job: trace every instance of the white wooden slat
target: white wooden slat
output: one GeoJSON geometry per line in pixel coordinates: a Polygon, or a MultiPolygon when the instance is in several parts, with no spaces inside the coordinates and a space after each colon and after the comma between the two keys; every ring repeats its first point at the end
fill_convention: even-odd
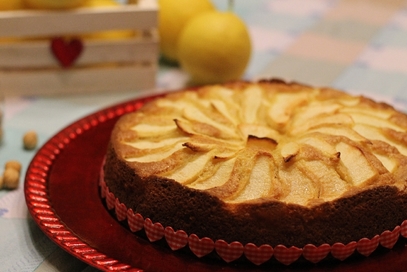
{"type": "Polygon", "coordinates": [[[18,37],[60,35],[78,33],[85,33],[97,31],[120,29],[149,29],[157,26],[157,3],[153,0],[140,0],[137,5],[125,5],[117,7],[101,8],[81,8],[69,10],[55,11],[32,10],[10,11],[6,11],[0,12],[0,37],[18,37]]]}
{"type": "MultiPolygon", "coordinates": [[[[149,37],[143,36],[129,39],[115,40],[98,40],[86,39],[82,40],[84,47],[82,53],[75,64],[79,66],[106,63],[156,62],[159,51],[158,46],[158,38],[154,31],[149,37]]],[[[30,68],[37,67],[58,67],[59,64],[51,51],[50,46],[51,40],[39,40],[37,41],[26,41],[12,44],[8,43],[0,43],[0,69],[30,68]]]]}
{"type": "Polygon", "coordinates": [[[36,71],[25,70],[23,71],[0,71],[0,84],[3,94],[8,95],[40,95],[70,93],[112,92],[118,91],[150,89],[155,86],[155,76],[157,69],[156,65],[131,65],[133,66],[105,67],[95,67],[83,69],[71,69],[67,70],[55,69],[36,71]]]}

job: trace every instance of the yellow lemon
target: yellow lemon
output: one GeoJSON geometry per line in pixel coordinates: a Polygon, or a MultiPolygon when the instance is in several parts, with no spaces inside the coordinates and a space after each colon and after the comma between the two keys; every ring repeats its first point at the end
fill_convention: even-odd
{"type": "Polygon", "coordinates": [[[24,8],[23,1],[24,0],[0,0],[0,11],[13,10],[23,9],[24,8]]]}
{"type": "Polygon", "coordinates": [[[177,42],[179,34],[188,21],[195,16],[203,12],[215,9],[210,0],[159,0],[158,2],[160,10],[159,11],[159,23],[158,27],[160,38],[160,50],[163,56],[168,60],[177,62],[177,42]]]}
{"type": "MultiPolygon", "coordinates": [[[[131,30],[110,30],[108,31],[99,31],[101,32],[90,33],[86,35],[84,35],[84,38],[97,39],[113,39],[111,40],[130,38],[135,36],[136,35],[135,31],[131,30]]],[[[87,0],[80,6],[83,7],[91,7],[100,8],[116,6],[120,6],[120,4],[114,0],[87,0]]]]}
{"type": "Polygon", "coordinates": [[[87,7],[93,7],[106,6],[110,6],[119,5],[116,1],[112,0],[85,0],[82,6],[87,7]]]}
{"type": "Polygon", "coordinates": [[[137,35],[136,31],[126,30],[112,30],[110,31],[104,31],[92,33],[89,34],[84,36],[85,38],[94,39],[104,39],[117,40],[135,37],[137,35]]]}
{"type": "Polygon", "coordinates": [[[80,6],[87,0],[24,0],[25,5],[30,8],[37,9],[64,9],[75,8],[80,6]]]}
{"type": "Polygon", "coordinates": [[[178,42],[178,55],[180,64],[183,69],[190,74],[193,83],[200,84],[219,83],[239,79],[243,74],[250,59],[251,51],[251,43],[249,34],[245,24],[240,18],[233,13],[229,12],[223,12],[214,11],[201,14],[189,21],[180,35],[178,42]]]}
{"type": "Polygon", "coordinates": [[[0,44],[6,43],[10,44],[8,43],[18,43],[26,40],[22,38],[15,38],[5,37],[1,37],[0,40],[0,44]]]}

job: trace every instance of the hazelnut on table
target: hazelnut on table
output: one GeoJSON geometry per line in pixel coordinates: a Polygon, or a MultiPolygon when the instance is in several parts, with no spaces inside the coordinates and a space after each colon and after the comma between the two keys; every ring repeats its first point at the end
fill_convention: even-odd
{"type": "Polygon", "coordinates": [[[2,176],[0,176],[0,189],[4,188],[7,189],[15,189],[17,188],[19,184],[20,174],[22,167],[21,163],[19,161],[15,160],[10,160],[5,163],[4,171],[2,176]]]}
{"type": "Polygon", "coordinates": [[[38,141],[38,137],[36,132],[31,130],[31,131],[26,132],[23,138],[23,141],[24,149],[28,150],[32,150],[36,148],[38,141]]]}
{"type": "Polygon", "coordinates": [[[18,171],[19,175],[21,173],[21,169],[22,167],[20,162],[15,160],[9,160],[11,161],[7,161],[5,165],[5,169],[12,168],[18,171]]]}
{"type": "Polygon", "coordinates": [[[15,189],[17,188],[19,184],[19,180],[20,176],[18,171],[16,169],[12,168],[6,168],[3,175],[3,188],[11,189],[15,189]]]}

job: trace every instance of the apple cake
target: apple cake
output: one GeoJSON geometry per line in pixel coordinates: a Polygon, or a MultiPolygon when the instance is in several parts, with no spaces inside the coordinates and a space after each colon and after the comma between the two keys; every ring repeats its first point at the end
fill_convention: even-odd
{"type": "Polygon", "coordinates": [[[233,242],[303,247],[308,244],[318,245],[351,242],[366,237],[371,238],[387,230],[392,230],[407,218],[407,116],[386,103],[379,103],[362,96],[352,96],[344,92],[330,88],[318,88],[274,79],[255,82],[239,82],[198,87],[170,93],[146,103],[141,109],[121,117],[113,129],[103,169],[106,186],[125,207],[155,222],[202,237],[233,242]]]}

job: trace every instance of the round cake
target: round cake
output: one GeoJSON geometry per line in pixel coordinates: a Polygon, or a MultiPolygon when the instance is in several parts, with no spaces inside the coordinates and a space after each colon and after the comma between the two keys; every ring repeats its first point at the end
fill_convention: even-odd
{"type": "Polygon", "coordinates": [[[318,245],[350,242],[373,237],[387,230],[392,230],[407,218],[407,116],[388,105],[360,96],[354,96],[329,88],[318,88],[275,80],[263,80],[258,82],[242,82],[205,86],[171,93],[145,104],[141,109],[121,117],[113,129],[104,166],[104,180],[109,191],[128,208],[144,217],[189,234],[232,242],[290,246],[303,247],[308,244],[318,245]]]}

